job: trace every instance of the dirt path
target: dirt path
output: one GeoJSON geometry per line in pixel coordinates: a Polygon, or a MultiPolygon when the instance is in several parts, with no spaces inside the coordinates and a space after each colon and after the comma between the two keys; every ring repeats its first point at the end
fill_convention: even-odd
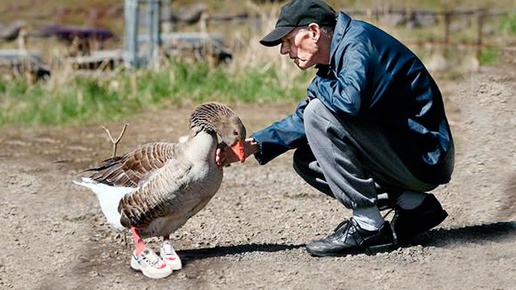
{"type": "MultiPolygon", "coordinates": [[[[150,280],[129,268],[130,248],[106,225],[94,195],[86,190],[73,185],[70,180],[77,178],[80,170],[110,155],[112,150],[100,126],[52,129],[4,128],[0,137],[0,215],[2,221],[0,235],[0,289],[312,289],[513,289],[516,284],[516,100],[516,72],[513,67],[505,70],[486,70],[465,81],[441,85],[447,100],[447,107],[457,145],[456,169],[451,183],[434,191],[451,215],[439,228],[419,237],[416,244],[390,253],[371,256],[362,255],[337,258],[312,258],[305,252],[304,243],[327,234],[350,213],[337,203],[307,186],[291,169],[289,153],[262,168],[253,160],[227,168],[225,180],[220,190],[208,206],[173,235],[185,267],[164,280],[150,280]]],[[[161,140],[176,141],[186,130],[191,106],[176,110],[151,113],[126,120],[130,125],[118,152],[123,152],[145,142],[161,140]]],[[[233,106],[251,133],[293,110],[293,104],[288,106],[248,105],[233,106]]],[[[122,128],[123,122],[106,124],[114,133],[122,128]]]]}

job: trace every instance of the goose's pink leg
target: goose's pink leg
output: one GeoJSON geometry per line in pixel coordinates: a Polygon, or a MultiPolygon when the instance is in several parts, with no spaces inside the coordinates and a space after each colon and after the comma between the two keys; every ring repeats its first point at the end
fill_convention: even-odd
{"type": "Polygon", "coordinates": [[[135,245],[136,249],[135,248],[136,255],[139,255],[144,249],[145,251],[146,246],[137,228],[133,227],[131,227],[131,231],[132,235],[135,245]]]}

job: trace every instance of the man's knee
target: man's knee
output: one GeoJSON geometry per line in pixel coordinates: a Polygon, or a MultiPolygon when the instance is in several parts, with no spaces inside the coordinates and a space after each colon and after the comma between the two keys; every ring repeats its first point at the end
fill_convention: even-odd
{"type": "Polygon", "coordinates": [[[322,118],[321,117],[327,110],[325,106],[317,99],[312,99],[308,104],[304,111],[303,116],[305,125],[305,129],[308,125],[310,127],[314,127],[315,125],[320,124],[320,122],[322,118]]]}

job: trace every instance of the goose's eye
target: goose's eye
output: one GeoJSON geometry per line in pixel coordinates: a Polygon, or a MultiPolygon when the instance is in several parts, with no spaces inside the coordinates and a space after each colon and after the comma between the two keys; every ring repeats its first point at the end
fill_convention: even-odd
{"type": "Polygon", "coordinates": [[[238,136],[238,132],[235,130],[234,129],[233,134],[234,136],[238,136]]]}

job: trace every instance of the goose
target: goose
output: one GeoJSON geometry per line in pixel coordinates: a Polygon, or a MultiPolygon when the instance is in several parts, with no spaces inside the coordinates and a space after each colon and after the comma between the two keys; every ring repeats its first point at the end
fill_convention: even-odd
{"type": "Polygon", "coordinates": [[[89,189],[95,193],[102,211],[108,222],[113,228],[123,231],[130,230],[135,246],[131,259],[131,268],[142,272],[146,277],[158,279],[169,276],[173,270],[181,270],[182,264],[170,241],[170,234],[180,228],[194,215],[204,208],[218,190],[223,178],[223,166],[218,166],[215,159],[216,151],[219,146],[229,146],[238,157],[241,162],[245,162],[244,141],[247,132],[240,118],[226,105],[218,102],[208,102],[197,106],[190,117],[190,131],[188,140],[182,143],[153,142],[145,144],[130,152],[104,160],[100,165],[86,170],[93,173],[88,177],[82,177],[80,181],[72,181],[89,189]],[[149,237],[163,237],[159,256],[146,245],[143,239],[149,237]]]}

